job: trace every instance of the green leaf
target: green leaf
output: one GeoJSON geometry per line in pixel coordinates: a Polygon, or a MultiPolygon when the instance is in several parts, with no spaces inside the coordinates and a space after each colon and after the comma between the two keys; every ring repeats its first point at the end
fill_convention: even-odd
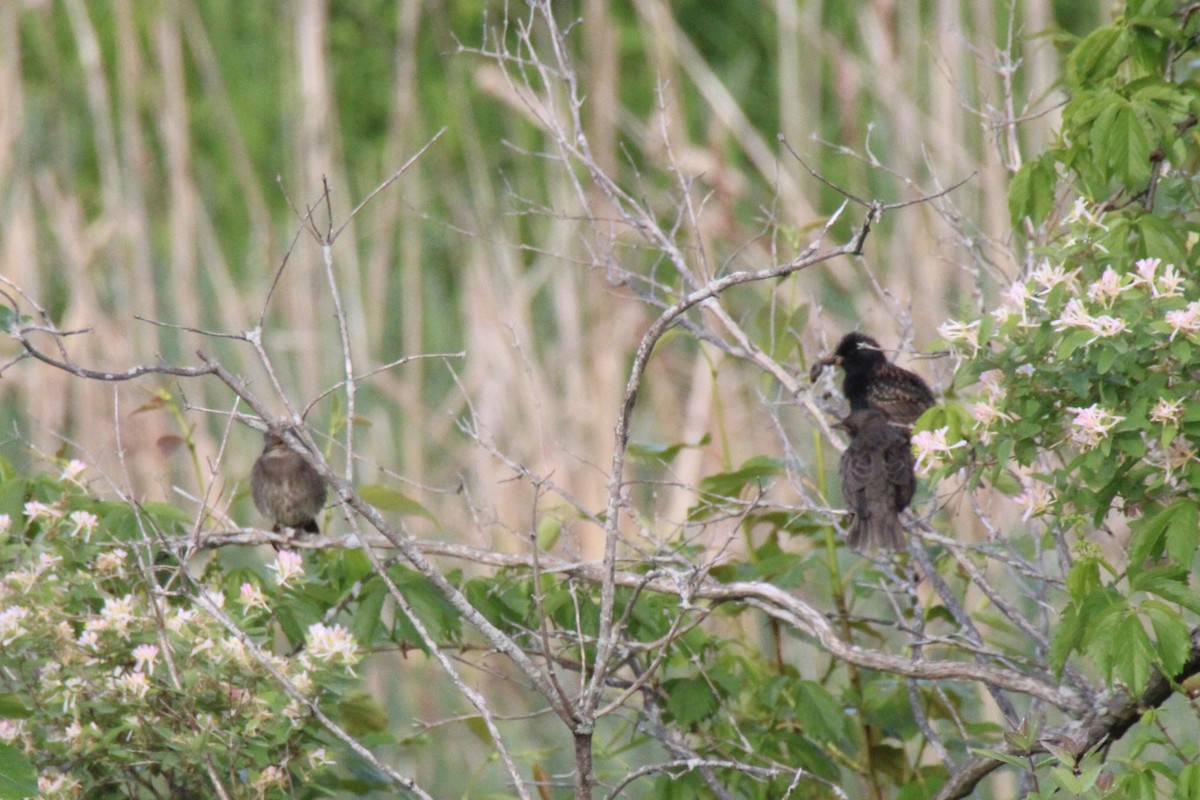
{"type": "Polygon", "coordinates": [[[710,434],[705,434],[701,439],[694,443],[683,442],[670,444],[654,442],[636,442],[629,445],[628,452],[635,460],[668,463],[682,450],[707,446],[711,441],[710,434]]]}
{"type": "Polygon", "coordinates": [[[11,746],[0,744],[0,800],[18,800],[22,798],[39,796],[40,792],[37,783],[37,774],[32,764],[21,751],[11,746]]]}
{"type": "Polygon", "coordinates": [[[807,734],[818,741],[838,741],[845,738],[847,719],[840,702],[821,685],[810,680],[803,680],[798,682],[795,688],[797,706],[805,711],[804,716],[807,734]]]}
{"type": "Polygon", "coordinates": [[[667,695],[667,708],[680,725],[690,725],[711,716],[718,709],[718,699],[713,693],[707,681],[701,678],[678,678],[664,681],[663,688],[667,695]]]}
{"type": "Polygon", "coordinates": [[[1053,207],[1056,178],[1056,171],[1052,160],[1045,156],[1025,162],[1013,178],[1009,188],[1008,201],[1011,222],[1017,227],[1027,216],[1036,227],[1046,218],[1053,207]]]}
{"type": "Polygon", "coordinates": [[[1027,758],[1008,754],[996,750],[983,748],[970,748],[972,753],[1004,763],[1022,770],[1029,769],[1029,762],[1027,758]]]}
{"type": "Polygon", "coordinates": [[[1124,58],[1125,50],[1122,39],[1122,30],[1114,26],[1096,29],[1076,46],[1069,57],[1067,65],[1067,77],[1072,85],[1078,87],[1111,77],[1120,61],[1124,58]]]}
{"type": "Polygon", "coordinates": [[[1157,558],[1165,549],[1174,564],[1182,566],[1190,565],[1200,539],[1200,531],[1196,531],[1199,514],[1195,500],[1181,499],[1164,508],[1149,518],[1144,518],[1136,523],[1130,545],[1130,571],[1137,571],[1149,560],[1157,558]]]}
{"type": "Polygon", "coordinates": [[[28,703],[29,698],[27,694],[15,692],[7,692],[0,695],[0,719],[26,719],[32,717],[34,712],[28,703]]]}
{"type": "Polygon", "coordinates": [[[780,460],[764,457],[755,457],[748,460],[737,470],[709,476],[701,480],[700,489],[702,494],[719,497],[737,497],[748,484],[760,484],[765,480],[783,474],[785,464],[780,460]]]}
{"type": "Polygon", "coordinates": [[[356,691],[347,694],[338,704],[344,728],[353,736],[359,737],[366,733],[387,731],[388,714],[378,699],[362,691],[356,691]]]}
{"type": "Polygon", "coordinates": [[[538,522],[536,538],[538,548],[542,551],[547,551],[553,548],[557,542],[562,530],[562,521],[555,516],[547,514],[538,522]]]}
{"type": "Polygon", "coordinates": [[[357,493],[365,501],[374,507],[382,511],[396,512],[403,516],[419,516],[424,517],[436,523],[436,519],[423,505],[392,487],[379,484],[371,484],[360,488],[357,493]]]}
{"type": "Polygon", "coordinates": [[[1164,674],[1174,676],[1181,671],[1191,649],[1191,640],[1189,628],[1182,616],[1165,604],[1154,600],[1149,600],[1142,604],[1141,609],[1149,619],[1155,635],[1155,649],[1164,674]]]}

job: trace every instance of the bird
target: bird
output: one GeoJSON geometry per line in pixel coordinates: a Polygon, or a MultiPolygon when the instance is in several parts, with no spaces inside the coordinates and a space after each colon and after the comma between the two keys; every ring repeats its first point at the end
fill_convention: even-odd
{"type": "Polygon", "coordinates": [[[250,482],[252,496],[256,508],[273,523],[273,532],[281,533],[283,528],[312,533],[320,533],[316,517],[325,505],[327,494],[326,485],[319,473],[300,454],[289,448],[282,435],[282,428],[273,426],[264,433],[264,449],[252,467],[250,482]]]}
{"type": "Polygon", "coordinates": [[[876,340],[860,332],[852,332],[844,336],[832,354],[817,361],[810,370],[810,379],[814,381],[825,366],[832,364],[841,366],[844,371],[843,392],[850,405],[851,411],[874,409],[883,413],[893,423],[910,427],[935,401],[932,391],[921,377],[888,361],[876,340]]]}
{"type": "Polygon", "coordinates": [[[859,409],[851,412],[839,425],[851,436],[848,445],[842,455],[839,468],[843,497],[851,517],[847,543],[852,549],[861,550],[868,546],[888,550],[898,550],[904,547],[904,531],[899,515],[910,504],[915,488],[915,461],[908,435],[891,423],[883,412],[872,409],[859,409]]]}

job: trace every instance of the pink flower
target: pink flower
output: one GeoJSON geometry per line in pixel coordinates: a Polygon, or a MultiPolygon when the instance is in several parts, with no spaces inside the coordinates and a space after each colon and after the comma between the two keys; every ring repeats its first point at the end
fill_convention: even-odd
{"type": "Polygon", "coordinates": [[[925,476],[934,468],[940,464],[944,455],[950,453],[953,449],[966,446],[965,442],[959,441],[951,445],[947,443],[948,426],[934,431],[921,431],[912,436],[912,442],[917,454],[916,470],[918,475],[925,476]]]}
{"type": "Polygon", "coordinates": [[[1126,417],[1115,415],[1096,404],[1086,408],[1070,407],[1067,410],[1075,413],[1070,434],[1073,441],[1086,447],[1094,447],[1106,438],[1108,431],[1117,424],[1123,421],[1126,417]]]}
{"type": "Polygon", "coordinates": [[[1185,309],[1178,309],[1166,312],[1165,320],[1173,329],[1169,339],[1173,340],[1180,331],[1194,332],[1200,329],[1200,301],[1191,302],[1185,309]]]}

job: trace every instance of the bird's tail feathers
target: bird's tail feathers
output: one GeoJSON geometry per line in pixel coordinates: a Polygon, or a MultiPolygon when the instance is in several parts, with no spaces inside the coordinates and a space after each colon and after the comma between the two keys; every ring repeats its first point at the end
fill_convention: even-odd
{"type": "Polygon", "coordinates": [[[848,531],[847,542],[850,548],[860,551],[868,548],[895,551],[903,550],[905,545],[904,528],[898,515],[886,514],[866,518],[855,516],[848,531]]]}

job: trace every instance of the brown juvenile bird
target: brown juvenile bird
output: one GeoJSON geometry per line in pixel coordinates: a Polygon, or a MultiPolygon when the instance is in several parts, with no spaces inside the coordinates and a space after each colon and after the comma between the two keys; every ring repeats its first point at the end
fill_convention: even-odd
{"type": "Polygon", "coordinates": [[[839,469],[844,500],[852,517],[847,540],[850,547],[859,550],[867,546],[891,550],[903,549],[904,543],[904,530],[898,515],[910,504],[915,488],[915,462],[908,436],[901,430],[891,424],[882,412],[870,409],[852,411],[840,424],[851,437],[848,446],[842,455],[839,469]]]}
{"type": "Polygon", "coordinates": [[[326,503],[326,486],[318,472],[299,454],[289,448],[277,427],[273,427],[264,434],[264,450],[252,467],[250,483],[253,500],[257,509],[273,522],[273,532],[280,533],[283,527],[305,532],[320,533],[316,518],[326,503]]]}
{"type": "Polygon", "coordinates": [[[935,401],[933,393],[921,377],[888,361],[876,340],[857,331],[845,335],[832,354],[821,359],[814,364],[809,376],[814,381],[825,366],[831,364],[841,365],[845,373],[843,391],[852,411],[871,408],[880,411],[893,423],[911,426],[935,401]]]}

